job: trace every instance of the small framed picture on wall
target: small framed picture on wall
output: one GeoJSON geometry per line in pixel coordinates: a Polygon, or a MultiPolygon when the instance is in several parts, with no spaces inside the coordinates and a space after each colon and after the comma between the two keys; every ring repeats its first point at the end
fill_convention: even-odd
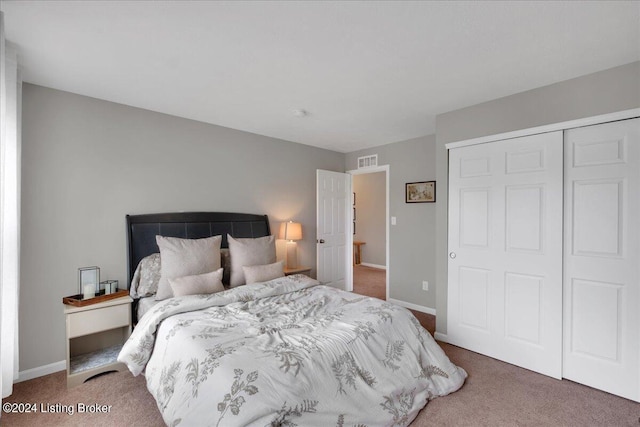
{"type": "Polygon", "coordinates": [[[422,182],[405,183],[405,203],[434,203],[436,200],[436,181],[426,181],[422,182]]]}

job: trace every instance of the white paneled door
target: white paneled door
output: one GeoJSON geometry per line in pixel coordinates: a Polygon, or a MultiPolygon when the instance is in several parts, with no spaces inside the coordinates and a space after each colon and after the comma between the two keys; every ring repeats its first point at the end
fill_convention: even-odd
{"type": "Polygon", "coordinates": [[[565,135],[565,231],[564,354],[563,377],[640,402],[640,130],[640,118],[598,125],[568,130],[565,135]]]}
{"type": "Polygon", "coordinates": [[[563,134],[560,131],[453,149],[449,151],[449,231],[448,340],[452,344],[557,378],[562,375],[562,266],[563,134]]]}
{"type": "Polygon", "coordinates": [[[350,222],[347,214],[351,208],[351,176],[347,174],[322,170],[317,170],[317,277],[320,282],[346,291],[347,279],[347,269],[351,254],[347,247],[348,235],[352,231],[348,226],[350,222]]]}

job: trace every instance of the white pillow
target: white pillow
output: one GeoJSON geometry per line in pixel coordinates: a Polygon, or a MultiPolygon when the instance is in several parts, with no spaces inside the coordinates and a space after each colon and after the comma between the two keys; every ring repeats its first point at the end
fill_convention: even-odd
{"type": "Polygon", "coordinates": [[[158,286],[158,290],[156,294],[156,300],[161,300],[172,297],[173,293],[167,279],[206,273],[218,270],[221,267],[220,262],[220,247],[222,236],[218,236],[200,239],[185,239],[170,237],[156,236],[156,240],[160,249],[161,259],[161,277],[158,286]]]}
{"type": "Polygon", "coordinates": [[[171,288],[174,296],[178,297],[179,296],[203,294],[211,294],[223,291],[224,287],[222,283],[223,268],[219,268],[218,270],[208,273],[180,277],[168,279],[171,288]]]}
{"type": "Polygon", "coordinates": [[[235,239],[228,234],[228,241],[231,265],[230,287],[237,287],[246,283],[242,266],[264,265],[276,262],[275,236],[268,236],[257,238],[241,238],[235,239]]]}
{"type": "Polygon", "coordinates": [[[263,282],[282,277],[284,277],[283,266],[283,260],[272,264],[251,266],[242,266],[246,280],[246,284],[250,284],[259,282],[263,282]]]}

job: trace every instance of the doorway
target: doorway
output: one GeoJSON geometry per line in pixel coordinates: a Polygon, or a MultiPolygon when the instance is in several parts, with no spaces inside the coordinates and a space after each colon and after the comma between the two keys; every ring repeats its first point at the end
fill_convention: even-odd
{"type": "Polygon", "coordinates": [[[353,292],[364,295],[386,300],[388,293],[389,262],[388,239],[388,219],[389,215],[388,202],[388,195],[389,167],[386,165],[378,167],[368,168],[364,170],[348,171],[351,175],[353,196],[352,203],[352,221],[353,256],[352,265],[353,292]]]}

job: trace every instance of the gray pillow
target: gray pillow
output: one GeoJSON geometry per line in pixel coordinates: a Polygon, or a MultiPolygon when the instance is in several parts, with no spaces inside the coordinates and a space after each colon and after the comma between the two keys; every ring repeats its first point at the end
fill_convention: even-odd
{"type": "Polygon", "coordinates": [[[161,259],[161,275],[156,296],[156,300],[161,300],[172,297],[173,295],[168,279],[212,272],[217,270],[221,267],[220,262],[220,247],[222,236],[213,236],[208,238],[198,239],[185,239],[170,237],[156,236],[156,240],[160,249],[161,259]]]}
{"type": "Polygon", "coordinates": [[[223,269],[219,268],[218,270],[208,273],[180,277],[168,279],[168,281],[175,297],[179,296],[205,294],[212,294],[218,292],[223,291],[224,287],[222,283],[223,269]]]}
{"type": "Polygon", "coordinates": [[[275,236],[268,236],[257,238],[243,238],[235,239],[228,234],[228,240],[231,263],[230,287],[243,286],[246,282],[242,266],[250,266],[271,264],[276,261],[275,236]]]}
{"type": "Polygon", "coordinates": [[[156,294],[161,274],[160,253],[154,253],[142,259],[139,263],[134,273],[131,284],[130,294],[132,298],[139,298],[151,296],[156,294]]]}
{"type": "Polygon", "coordinates": [[[242,266],[246,280],[246,284],[250,284],[259,282],[263,282],[282,277],[284,277],[283,266],[283,261],[282,261],[271,264],[251,266],[242,266]]]}

